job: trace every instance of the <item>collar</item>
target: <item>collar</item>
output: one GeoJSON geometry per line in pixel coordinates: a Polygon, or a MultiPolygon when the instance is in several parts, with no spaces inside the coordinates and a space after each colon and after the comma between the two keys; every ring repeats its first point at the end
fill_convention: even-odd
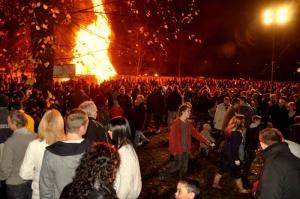
{"type": "Polygon", "coordinates": [[[279,153],[291,153],[287,143],[283,142],[278,142],[280,143],[276,143],[269,146],[264,150],[263,151],[263,157],[265,160],[272,157],[273,156],[274,156],[279,153]]]}

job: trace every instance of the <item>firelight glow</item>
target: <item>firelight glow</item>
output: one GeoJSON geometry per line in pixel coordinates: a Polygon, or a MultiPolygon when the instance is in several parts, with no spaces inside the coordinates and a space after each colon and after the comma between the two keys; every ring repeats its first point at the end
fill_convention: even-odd
{"type": "Polygon", "coordinates": [[[76,66],[76,74],[89,75],[95,75],[99,82],[109,79],[117,74],[112,64],[108,55],[108,50],[110,43],[110,39],[111,31],[105,12],[102,0],[93,0],[94,10],[96,16],[96,20],[86,27],[81,27],[81,29],[77,32],[75,49],[74,47],[73,52],[74,58],[72,61],[76,66]]]}

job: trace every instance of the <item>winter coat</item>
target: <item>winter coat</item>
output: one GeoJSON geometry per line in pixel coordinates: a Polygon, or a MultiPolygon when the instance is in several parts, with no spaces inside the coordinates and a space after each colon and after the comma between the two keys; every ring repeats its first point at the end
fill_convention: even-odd
{"type": "Polygon", "coordinates": [[[57,142],[47,147],[44,156],[41,170],[40,175],[39,187],[40,191],[40,198],[47,199],[58,199],[64,187],[71,182],[75,174],[75,171],[80,162],[82,156],[91,144],[90,140],[86,139],[79,143],[62,142],[62,141],[57,142]]]}
{"type": "Polygon", "coordinates": [[[242,143],[242,134],[238,131],[232,131],[230,135],[226,137],[222,152],[230,162],[234,162],[236,160],[240,160],[239,151],[240,144],[242,143]]]}
{"type": "Polygon", "coordinates": [[[130,144],[126,144],[121,147],[118,151],[120,158],[120,165],[118,170],[116,174],[116,178],[114,184],[115,189],[118,197],[121,199],[137,199],[141,191],[142,186],[142,182],[140,169],[139,162],[137,155],[134,149],[130,144]]]}
{"type": "Polygon", "coordinates": [[[263,157],[266,161],[262,174],[260,178],[260,182],[258,190],[256,194],[256,199],[294,199],[299,198],[300,194],[299,183],[300,185],[300,159],[297,158],[291,153],[287,143],[283,143],[279,142],[267,147],[263,152],[263,157]]]}
{"type": "MultiPolygon", "coordinates": [[[[214,128],[220,130],[222,130],[222,127],[224,120],[227,109],[225,104],[223,103],[221,103],[217,105],[216,111],[214,117],[214,128]]],[[[228,107],[229,109],[229,106],[228,107]]]]}
{"type": "Polygon", "coordinates": [[[35,139],[35,136],[31,131],[24,127],[15,130],[11,137],[7,139],[6,143],[5,141],[3,152],[2,159],[0,162],[0,180],[6,180],[6,184],[11,185],[19,185],[24,183],[25,181],[21,178],[19,174],[19,170],[23,161],[24,156],[27,148],[30,142],[35,139]]]}
{"type": "MultiPolygon", "coordinates": [[[[172,123],[169,135],[169,148],[170,154],[174,155],[178,155],[182,154],[182,138],[181,123],[182,121],[178,118],[177,117],[172,123]]],[[[187,121],[188,122],[187,139],[187,152],[189,153],[191,149],[192,140],[192,136],[193,137],[202,142],[208,143],[209,142],[204,136],[197,132],[197,131],[193,126],[191,122],[187,121]]]]}
{"type": "Polygon", "coordinates": [[[102,124],[93,118],[89,117],[89,121],[86,133],[83,137],[91,140],[92,141],[99,142],[103,142],[110,143],[110,140],[108,134],[107,134],[105,129],[102,124]]]}

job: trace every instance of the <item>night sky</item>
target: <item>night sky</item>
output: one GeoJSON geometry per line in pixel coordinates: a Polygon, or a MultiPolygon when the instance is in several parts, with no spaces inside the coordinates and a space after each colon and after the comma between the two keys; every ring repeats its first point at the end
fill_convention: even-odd
{"type": "MultiPolygon", "coordinates": [[[[132,7],[139,9],[139,14],[133,14],[128,9],[127,5],[120,5],[108,9],[114,9],[121,15],[110,15],[109,17],[114,31],[113,42],[111,46],[111,57],[114,65],[119,73],[123,73],[136,74],[137,56],[140,52],[144,53],[140,66],[139,73],[158,73],[163,75],[202,76],[212,77],[237,78],[269,79],[271,71],[272,39],[275,35],[275,72],[274,76],[275,80],[292,80],[299,79],[296,72],[297,68],[297,63],[300,62],[300,48],[299,13],[293,12],[293,18],[287,25],[280,27],[275,26],[273,30],[262,23],[262,12],[265,7],[269,5],[269,1],[252,0],[225,0],[209,0],[195,1],[194,7],[200,11],[189,24],[181,23],[176,23],[180,27],[180,31],[174,33],[173,22],[167,19],[168,29],[158,32],[159,39],[163,45],[164,51],[154,45],[145,45],[147,38],[141,39],[138,29],[141,26],[151,34],[162,24],[164,23],[161,17],[164,15],[155,16],[154,10],[158,10],[159,5],[166,6],[166,4],[160,4],[154,0],[141,0],[132,7]],[[193,42],[187,37],[194,34],[201,42],[193,42]],[[147,14],[147,10],[153,14],[149,17],[142,17],[147,14]],[[176,33],[177,40],[171,37],[176,33]],[[141,51],[141,44],[145,44],[144,45],[141,51]],[[136,48],[138,53],[133,53],[136,48]],[[167,52],[167,56],[162,55],[167,52]],[[167,37],[169,40],[162,39],[167,37]],[[139,44],[138,48],[135,44],[139,44]]],[[[188,14],[190,8],[187,4],[193,2],[192,0],[170,0],[172,7],[169,8],[175,17],[176,15],[178,21],[185,17],[181,17],[181,13],[188,14]]],[[[294,1],[293,8],[295,10],[300,7],[294,1]]]]}

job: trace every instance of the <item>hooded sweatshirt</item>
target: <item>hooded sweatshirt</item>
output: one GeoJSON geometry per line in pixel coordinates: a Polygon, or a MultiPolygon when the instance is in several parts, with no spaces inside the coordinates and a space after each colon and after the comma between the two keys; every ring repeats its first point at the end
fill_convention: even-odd
{"type": "Polygon", "coordinates": [[[40,197],[44,199],[58,199],[64,187],[72,181],[72,179],[75,175],[75,171],[80,162],[82,156],[90,145],[92,143],[87,138],[81,142],[72,143],[60,141],[53,144],[47,147],[44,155],[43,162],[41,170],[39,186],[40,190],[40,197]]]}

